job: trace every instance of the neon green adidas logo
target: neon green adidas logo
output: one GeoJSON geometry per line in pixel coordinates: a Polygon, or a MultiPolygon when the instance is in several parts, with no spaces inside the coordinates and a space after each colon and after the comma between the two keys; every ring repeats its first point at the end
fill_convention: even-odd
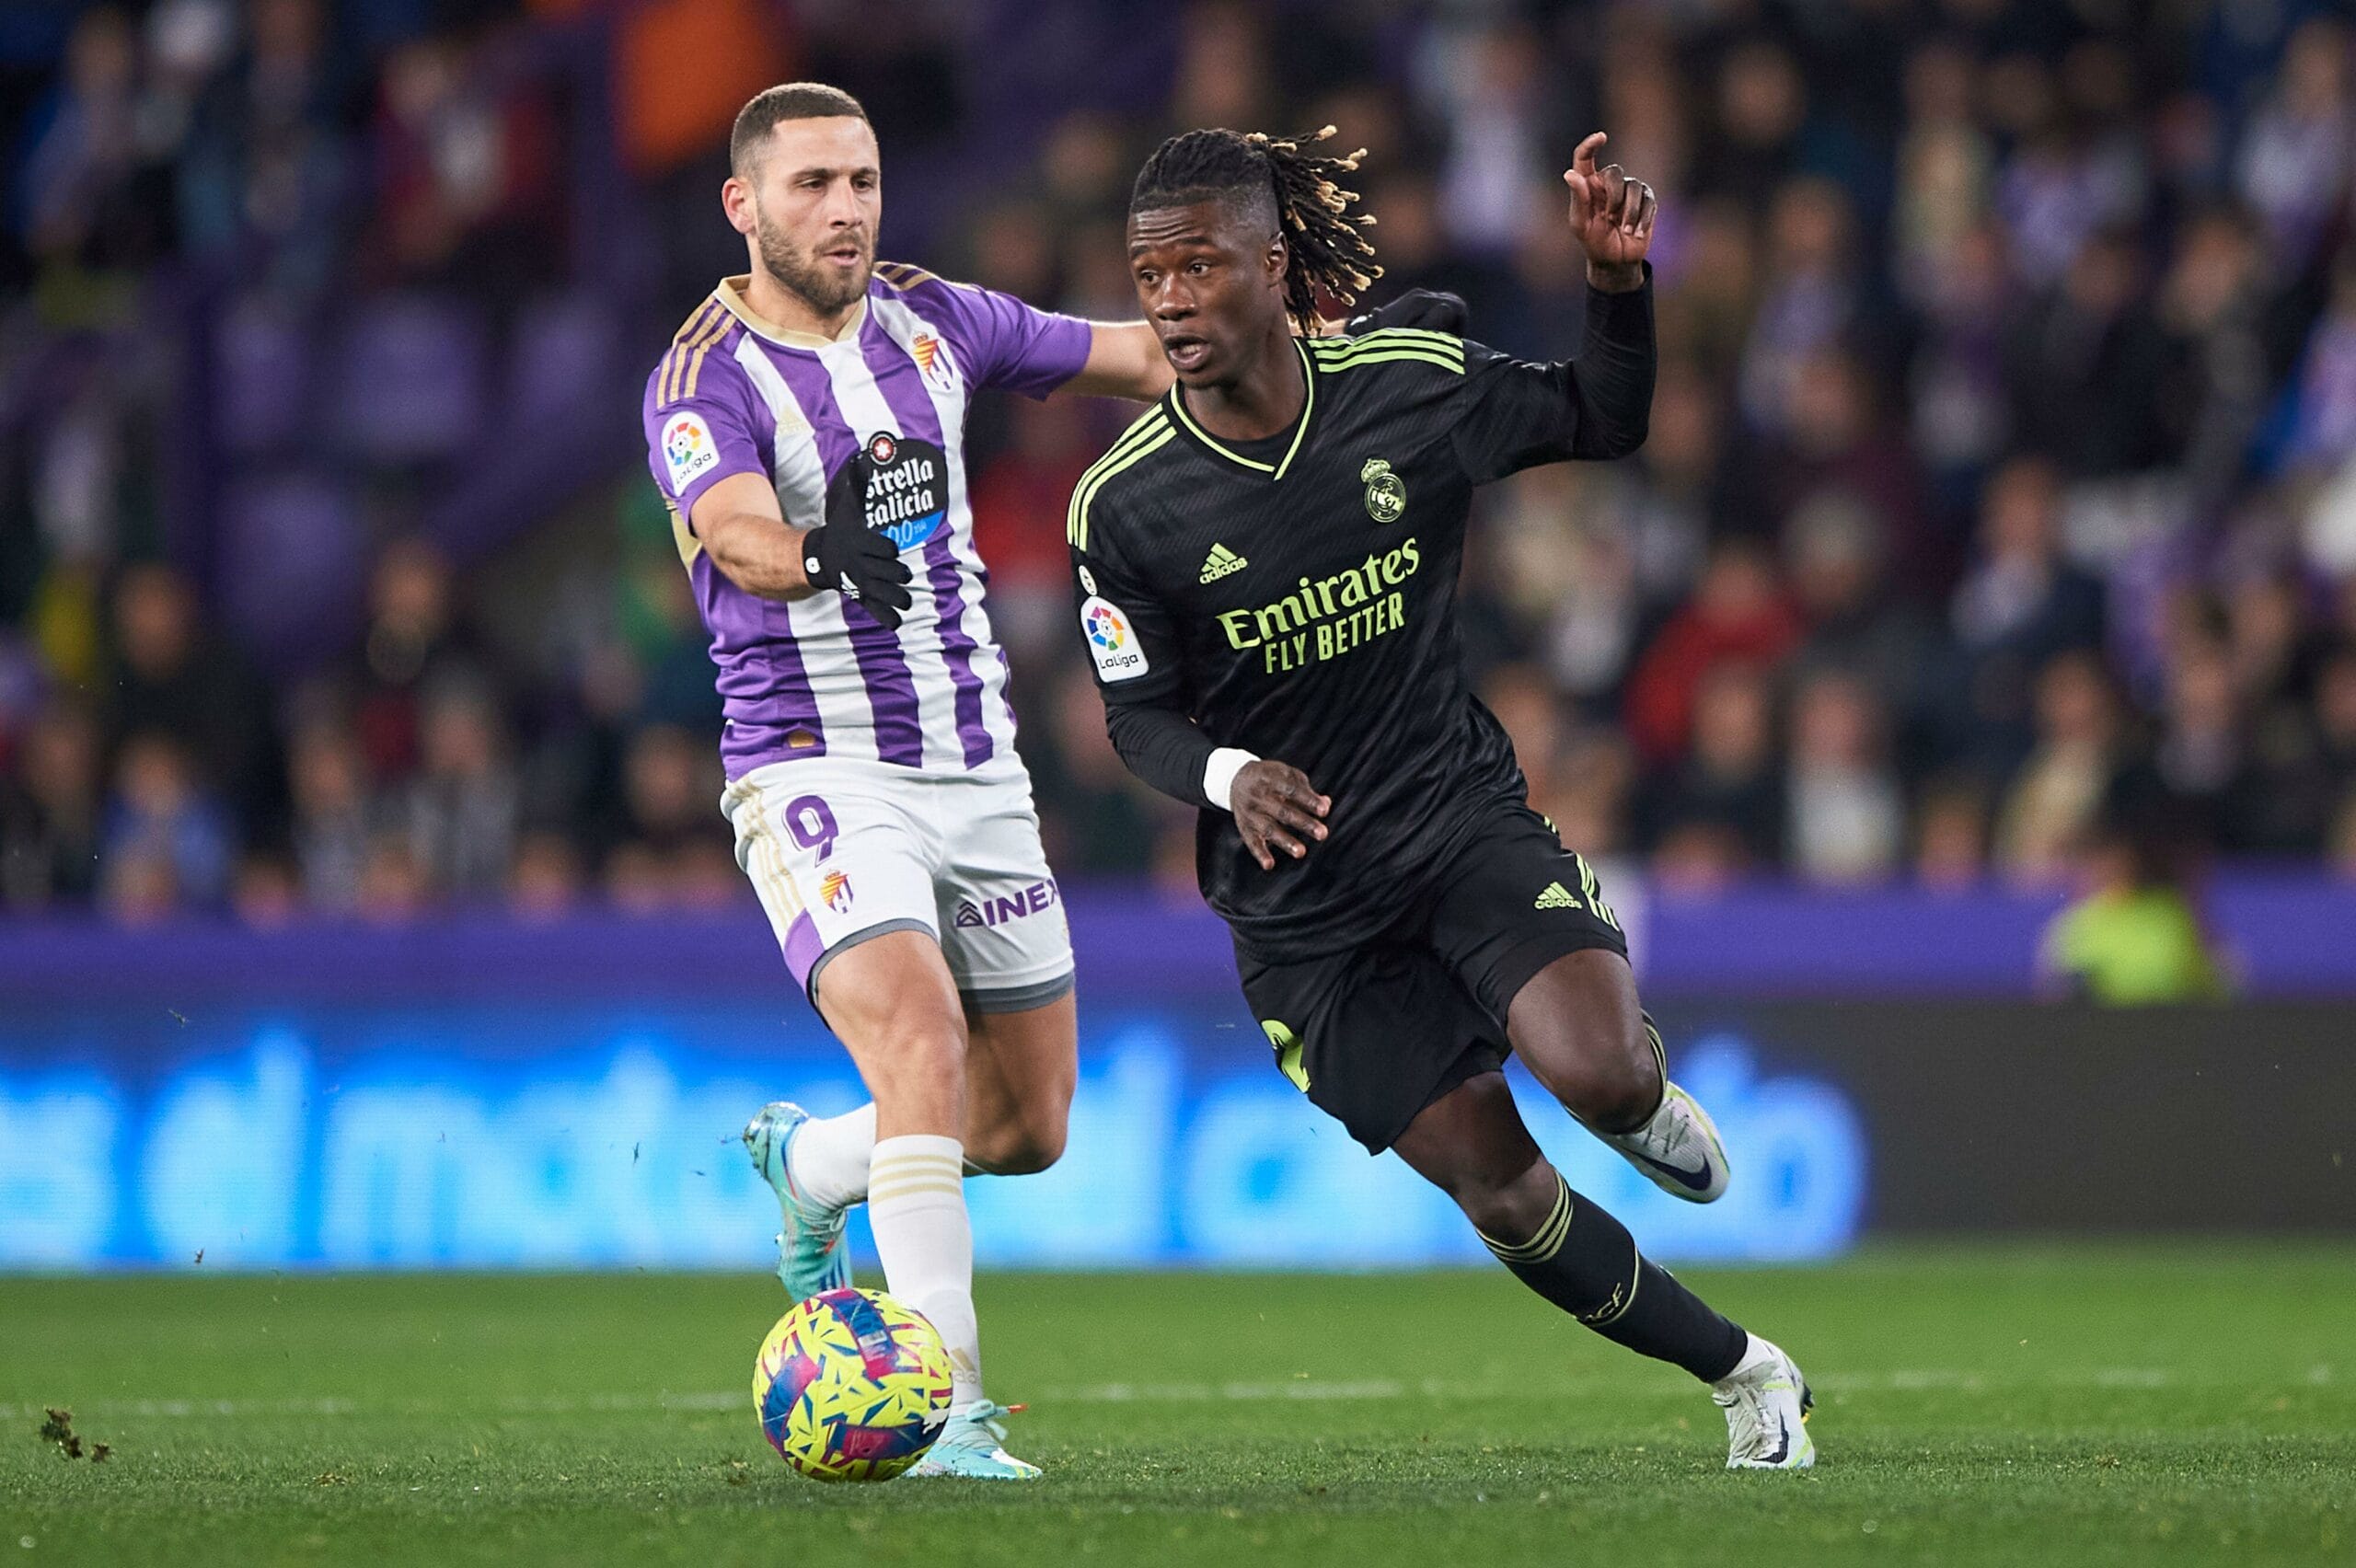
{"type": "Polygon", "coordinates": [[[1202,566],[1199,578],[1200,582],[1208,583],[1242,570],[1249,564],[1246,559],[1231,551],[1222,544],[1215,542],[1202,566]]]}
{"type": "Polygon", "coordinates": [[[1576,909],[1580,907],[1577,899],[1565,889],[1560,882],[1549,883],[1535,899],[1533,907],[1537,909],[1576,909]]]}

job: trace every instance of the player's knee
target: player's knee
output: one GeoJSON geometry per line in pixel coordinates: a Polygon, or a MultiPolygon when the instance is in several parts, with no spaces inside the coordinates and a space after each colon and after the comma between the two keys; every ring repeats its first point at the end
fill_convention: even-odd
{"type": "Polygon", "coordinates": [[[872,1096],[888,1119],[900,1123],[911,1116],[953,1134],[962,1125],[965,1098],[965,1043],[954,1022],[911,1014],[884,1022],[868,1033],[854,1053],[872,1096]]]}
{"type": "Polygon", "coordinates": [[[1533,1234],[1545,1221],[1556,1197],[1556,1185],[1551,1166],[1542,1159],[1526,1170],[1507,1178],[1492,1170],[1474,1168],[1446,1189],[1474,1228],[1485,1237],[1518,1242],[1533,1234]]]}
{"type": "Polygon", "coordinates": [[[1581,1114],[1591,1125],[1608,1132],[1626,1132],[1641,1125],[1658,1107],[1663,1089],[1657,1066],[1648,1051],[1639,1055],[1622,1053],[1600,1057],[1591,1069],[1581,1114]]]}
{"type": "Polygon", "coordinates": [[[1067,1142],[1067,1124],[1060,1113],[1053,1115],[1040,1114],[1022,1117],[1006,1125],[977,1136],[966,1151],[971,1161],[993,1174],[1012,1175],[1038,1173],[1050,1168],[1062,1157],[1067,1142]]]}
{"type": "Polygon", "coordinates": [[[1617,1038],[1617,1032],[1579,1031],[1579,1036],[1542,1051],[1526,1054],[1535,1071],[1543,1061],[1542,1080],[1562,1104],[1587,1124],[1602,1132],[1626,1132],[1641,1124],[1657,1108],[1663,1090],[1657,1064],[1639,1028],[1634,1040],[1617,1038]]]}

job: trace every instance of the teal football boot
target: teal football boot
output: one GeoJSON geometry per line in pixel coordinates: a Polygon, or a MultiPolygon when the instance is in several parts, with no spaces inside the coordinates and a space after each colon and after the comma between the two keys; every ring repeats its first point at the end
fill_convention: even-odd
{"type": "Polygon", "coordinates": [[[1040,1467],[1010,1456],[1001,1446],[1007,1432],[1000,1419],[1015,1412],[1011,1408],[979,1400],[950,1418],[934,1445],[907,1474],[911,1476],[954,1476],[987,1480],[1024,1481],[1040,1479],[1040,1467]]]}
{"type": "Polygon", "coordinates": [[[812,1120],[806,1111],[789,1101],[768,1103],[747,1124],[742,1136],[754,1165],[772,1188],[780,1202],[783,1228],[779,1237],[778,1275],[792,1301],[799,1303],[825,1291],[852,1285],[852,1274],[845,1233],[847,1209],[824,1207],[802,1195],[791,1171],[791,1148],[803,1125],[812,1120]]]}

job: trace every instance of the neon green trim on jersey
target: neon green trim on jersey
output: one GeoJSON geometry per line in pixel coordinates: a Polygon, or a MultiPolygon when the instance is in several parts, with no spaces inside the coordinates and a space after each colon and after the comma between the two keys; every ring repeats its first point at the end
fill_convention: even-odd
{"type": "Polygon", "coordinates": [[[1465,374],[1462,361],[1451,360],[1436,353],[1404,348],[1334,358],[1325,361],[1320,367],[1329,373],[1345,371],[1376,363],[1415,361],[1427,363],[1457,375],[1465,374]]]}
{"type": "Polygon", "coordinates": [[[1078,548],[1087,549],[1089,538],[1088,509],[1099,490],[1112,478],[1147,457],[1175,439],[1177,432],[1163,422],[1154,433],[1114,456],[1103,461],[1090,471],[1075,492],[1068,529],[1068,540],[1078,548]]]}
{"type": "Polygon", "coordinates": [[[1225,446],[1200,426],[1187,410],[1178,389],[1173,386],[1170,404],[1187,429],[1209,449],[1239,466],[1269,475],[1272,480],[1281,480],[1302,444],[1314,408],[1316,372],[1311,357],[1299,339],[1293,340],[1301,358],[1305,386],[1304,403],[1292,440],[1280,462],[1273,465],[1248,458],[1225,446]]]}
{"type": "Polygon", "coordinates": [[[1372,344],[1416,342],[1461,353],[1464,340],[1458,336],[1431,329],[1402,327],[1376,329],[1354,337],[1335,336],[1310,340],[1314,347],[1342,351],[1372,344]]]}
{"type": "Polygon", "coordinates": [[[1093,481],[1111,466],[1124,461],[1155,434],[1169,429],[1164,410],[1158,404],[1138,419],[1117,438],[1111,447],[1081,474],[1068,507],[1068,541],[1076,546],[1085,546],[1083,513],[1085,498],[1092,494],[1093,481]]]}

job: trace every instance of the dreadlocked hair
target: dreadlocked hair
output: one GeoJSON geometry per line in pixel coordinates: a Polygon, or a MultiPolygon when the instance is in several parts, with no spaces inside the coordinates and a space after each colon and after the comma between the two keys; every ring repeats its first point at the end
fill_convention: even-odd
{"type": "Polygon", "coordinates": [[[1218,129],[1195,130],[1167,139],[1150,156],[1137,178],[1130,204],[1131,213],[1215,199],[1265,196],[1272,202],[1280,233],[1288,245],[1285,298],[1287,313],[1306,333],[1316,330],[1321,292],[1346,308],[1382,273],[1365,230],[1374,226],[1374,216],[1354,209],[1359,193],[1341,187],[1340,178],[1357,169],[1366,149],[1335,157],[1311,150],[1337,133],[1329,124],[1312,134],[1285,138],[1218,129]]]}

